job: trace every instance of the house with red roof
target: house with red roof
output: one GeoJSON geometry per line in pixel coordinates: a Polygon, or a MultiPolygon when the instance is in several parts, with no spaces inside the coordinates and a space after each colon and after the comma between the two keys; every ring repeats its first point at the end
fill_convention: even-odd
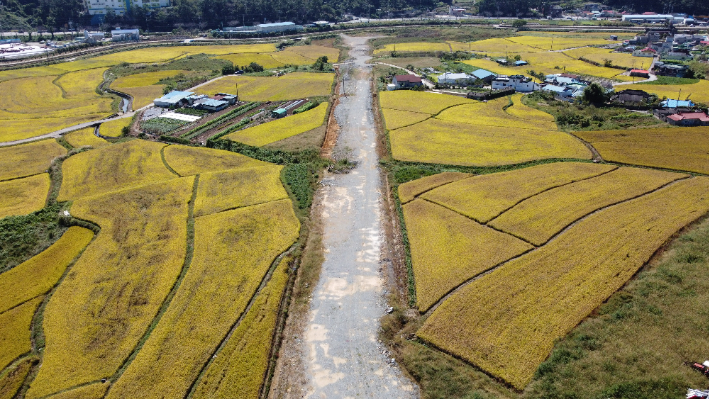
{"type": "Polygon", "coordinates": [[[708,115],[702,112],[690,112],[688,113],[679,113],[667,116],[666,120],[669,124],[679,126],[708,126],[708,115]]]}

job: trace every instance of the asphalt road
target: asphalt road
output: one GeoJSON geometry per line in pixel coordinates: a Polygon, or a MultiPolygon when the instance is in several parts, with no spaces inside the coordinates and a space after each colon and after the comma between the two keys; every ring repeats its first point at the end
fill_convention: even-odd
{"type": "Polygon", "coordinates": [[[346,37],[346,43],[352,47],[350,54],[354,61],[345,67],[345,95],[335,110],[340,132],[334,153],[335,157],[346,156],[359,164],[348,174],[333,175],[324,179],[324,188],[320,190],[325,254],[320,280],[313,294],[302,350],[305,366],[307,398],[417,398],[417,388],[401,372],[377,340],[379,319],[386,311],[382,276],[380,268],[383,239],[381,180],[376,151],[376,137],[370,91],[371,66],[367,65],[367,38],[346,37]]]}

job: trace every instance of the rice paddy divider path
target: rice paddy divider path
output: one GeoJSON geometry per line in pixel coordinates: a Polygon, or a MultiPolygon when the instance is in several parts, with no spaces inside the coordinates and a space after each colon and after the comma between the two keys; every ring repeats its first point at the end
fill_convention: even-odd
{"type": "Polygon", "coordinates": [[[323,230],[324,261],[318,283],[313,293],[303,339],[299,344],[306,377],[304,391],[292,389],[286,397],[327,398],[412,398],[417,396],[416,386],[402,375],[395,362],[388,358],[384,345],[378,343],[379,320],[386,312],[383,269],[384,225],[383,183],[380,177],[376,142],[377,137],[372,106],[371,75],[368,37],[344,37],[345,44],[351,47],[350,56],[353,61],[347,67],[341,66],[345,92],[334,112],[341,131],[333,153],[335,159],[345,158],[358,164],[349,174],[326,175],[323,180],[317,198],[323,230]]]}

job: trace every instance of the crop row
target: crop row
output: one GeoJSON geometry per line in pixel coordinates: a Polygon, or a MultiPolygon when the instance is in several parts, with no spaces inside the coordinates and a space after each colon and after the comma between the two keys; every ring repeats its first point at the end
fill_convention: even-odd
{"type": "Polygon", "coordinates": [[[240,106],[216,118],[185,133],[180,136],[180,138],[191,139],[208,130],[213,127],[227,122],[247,112],[260,104],[253,102],[251,102],[240,106]]]}

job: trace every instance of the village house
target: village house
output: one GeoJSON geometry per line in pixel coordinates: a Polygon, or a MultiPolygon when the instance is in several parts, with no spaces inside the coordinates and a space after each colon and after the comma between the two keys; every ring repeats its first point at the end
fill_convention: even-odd
{"type": "Polygon", "coordinates": [[[413,75],[395,75],[392,80],[392,83],[395,87],[395,89],[405,89],[422,86],[422,81],[420,77],[413,75]]]}
{"type": "Polygon", "coordinates": [[[519,92],[530,92],[541,89],[539,85],[531,81],[531,79],[522,75],[512,75],[510,76],[500,75],[492,81],[492,90],[499,90],[509,88],[513,88],[519,92]]]}

